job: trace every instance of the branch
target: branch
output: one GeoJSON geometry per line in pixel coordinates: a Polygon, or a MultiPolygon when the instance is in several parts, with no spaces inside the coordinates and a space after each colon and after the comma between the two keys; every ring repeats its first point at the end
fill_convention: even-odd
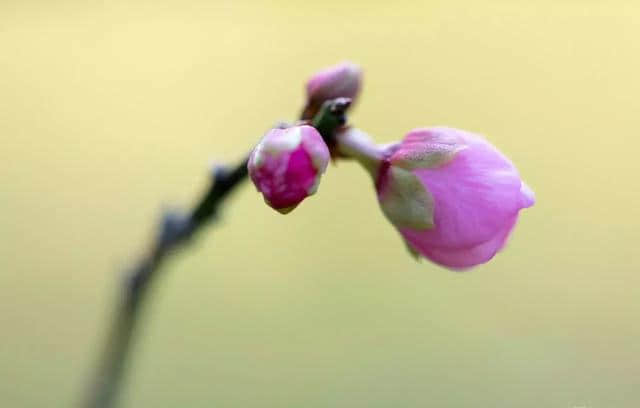
{"type": "Polygon", "coordinates": [[[134,335],[141,308],[149,289],[163,262],[174,250],[189,242],[190,238],[210,220],[214,218],[219,207],[229,195],[248,176],[246,159],[232,169],[215,168],[211,186],[192,211],[188,214],[173,212],[167,212],[163,215],[158,233],[147,256],[143,257],[127,275],[121,301],[109,332],[105,349],[101,358],[95,380],[84,406],[88,408],[104,408],[112,406],[120,386],[127,358],[131,348],[131,342],[134,335]]]}

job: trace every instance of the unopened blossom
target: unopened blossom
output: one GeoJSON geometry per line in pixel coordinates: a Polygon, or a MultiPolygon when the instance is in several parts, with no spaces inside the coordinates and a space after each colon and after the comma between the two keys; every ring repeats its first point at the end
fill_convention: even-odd
{"type": "Polygon", "coordinates": [[[410,249],[436,263],[453,268],[468,268],[488,261],[504,247],[516,223],[520,210],[532,206],[535,201],[534,194],[520,178],[519,174],[513,163],[482,137],[460,130],[441,127],[411,130],[399,144],[388,148],[386,158],[379,170],[376,183],[378,198],[383,211],[405,239],[410,249]]]}
{"type": "Polygon", "coordinates": [[[309,79],[306,85],[307,105],[302,116],[303,119],[311,119],[325,101],[341,97],[348,98],[355,101],[360,91],[362,82],[362,70],[359,65],[346,61],[317,72],[309,79]]]}
{"type": "Polygon", "coordinates": [[[535,201],[534,194],[521,179],[514,165],[484,138],[461,130],[440,127],[411,130],[402,141],[382,148],[373,145],[366,135],[356,129],[350,129],[338,135],[339,150],[346,155],[355,158],[370,171],[374,179],[379,203],[384,214],[400,233],[412,253],[453,269],[465,269],[488,261],[504,247],[516,223],[520,210],[532,206],[535,201]]]}
{"type": "Polygon", "coordinates": [[[249,174],[256,187],[263,195],[265,202],[275,209],[282,213],[287,213],[293,209],[308,196],[316,192],[322,175],[326,169],[330,156],[329,151],[321,136],[314,127],[303,125],[282,129],[273,129],[268,132],[254,149],[251,154],[248,163],[249,174]]]}

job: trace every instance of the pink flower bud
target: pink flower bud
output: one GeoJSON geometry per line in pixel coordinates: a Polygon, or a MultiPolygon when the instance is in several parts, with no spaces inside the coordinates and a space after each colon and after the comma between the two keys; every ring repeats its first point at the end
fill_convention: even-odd
{"type": "Polygon", "coordinates": [[[355,101],[360,91],[362,79],[362,71],[359,65],[349,62],[344,62],[324,69],[314,74],[308,81],[306,85],[307,101],[307,105],[302,115],[302,119],[310,119],[314,116],[325,101],[341,97],[349,98],[355,101]]]}
{"type": "Polygon", "coordinates": [[[267,204],[282,213],[287,213],[295,208],[304,198],[315,193],[318,187],[321,175],[326,169],[330,156],[329,151],[321,136],[314,127],[303,125],[284,129],[273,129],[269,131],[251,153],[248,163],[249,174],[258,191],[262,193],[267,204]]]}
{"type": "Polygon", "coordinates": [[[316,101],[321,100],[323,101],[340,97],[345,97],[355,99],[359,92],[361,84],[362,74],[361,68],[356,64],[349,62],[343,62],[338,64],[324,69],[314,74],[308,81],[306,87],[308,98],[316,101]]]}
{"type": "Polygon", "coordinates": [[[489,261],[505,244],[516,222],[520,210],[532,206],[535,201],[534,194],[521,179],[514,165],[503,155],[483,138],[464,131],[448,128],[413,129],[402,141],[386,150],[386,158],[379,167],[376,183],[379,202],[384,213],[402,235],[413,254],[423,256],[438,264],[455,269],[463,269],[489,261]]]}

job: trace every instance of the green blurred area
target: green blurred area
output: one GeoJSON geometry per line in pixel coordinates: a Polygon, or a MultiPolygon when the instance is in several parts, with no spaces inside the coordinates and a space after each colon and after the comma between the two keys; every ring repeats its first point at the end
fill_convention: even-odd
{"type": "Polygon", "coordinates": [[[248,183],[238,192],[216,226],[207,230],[193,246],[168,264],[148,306],[121,401],[123,407],[637,407],[640,403],[640,331],[639,186],[640,3],[631,1],[337,2],[252,1],[155,2],[1,1],[0,14],[0,407],[69,407],[78,402],[92,372],[113,307],[119,275],[144,249],[159,213],[168,206],[189,207],[205,184],[209,162],[238,160],[277,119],[293,119],[303,103],[302,83],[315,69],[349,58],[365,68],[365,91],[351,119],[381,142],[392,141],[417,126],[448,125],[484,134],[514,161],[539,198],[535,207],[524,212],[507,249],[488,264],[465,273],[454,273],[425,262],[415,263],[377,207],[368,176],[353,164],[340,162],[326,173],[317,195],[285,217],[270,209],[248,183]]]}

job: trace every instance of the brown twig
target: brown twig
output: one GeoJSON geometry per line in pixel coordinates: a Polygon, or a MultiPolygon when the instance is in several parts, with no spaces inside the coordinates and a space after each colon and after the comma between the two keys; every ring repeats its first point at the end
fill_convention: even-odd
{"type": "Polygon", "coordinates": [[[158,273],[163,262],[171,252],[187,243],[197,231],[215,216],[220,205],[241,182],[247,178],[247,159],[230,170],[221,167],[214,169],[211,186],[189,215],[170,211],[163,214],[158,233],[148,254],[127,274],[121,300],[115,315],[98,369],[96,379],[84,404],[88,408],[104,408],[112,406],[121,382],[142,306],[151,285],[158,273]]]}

